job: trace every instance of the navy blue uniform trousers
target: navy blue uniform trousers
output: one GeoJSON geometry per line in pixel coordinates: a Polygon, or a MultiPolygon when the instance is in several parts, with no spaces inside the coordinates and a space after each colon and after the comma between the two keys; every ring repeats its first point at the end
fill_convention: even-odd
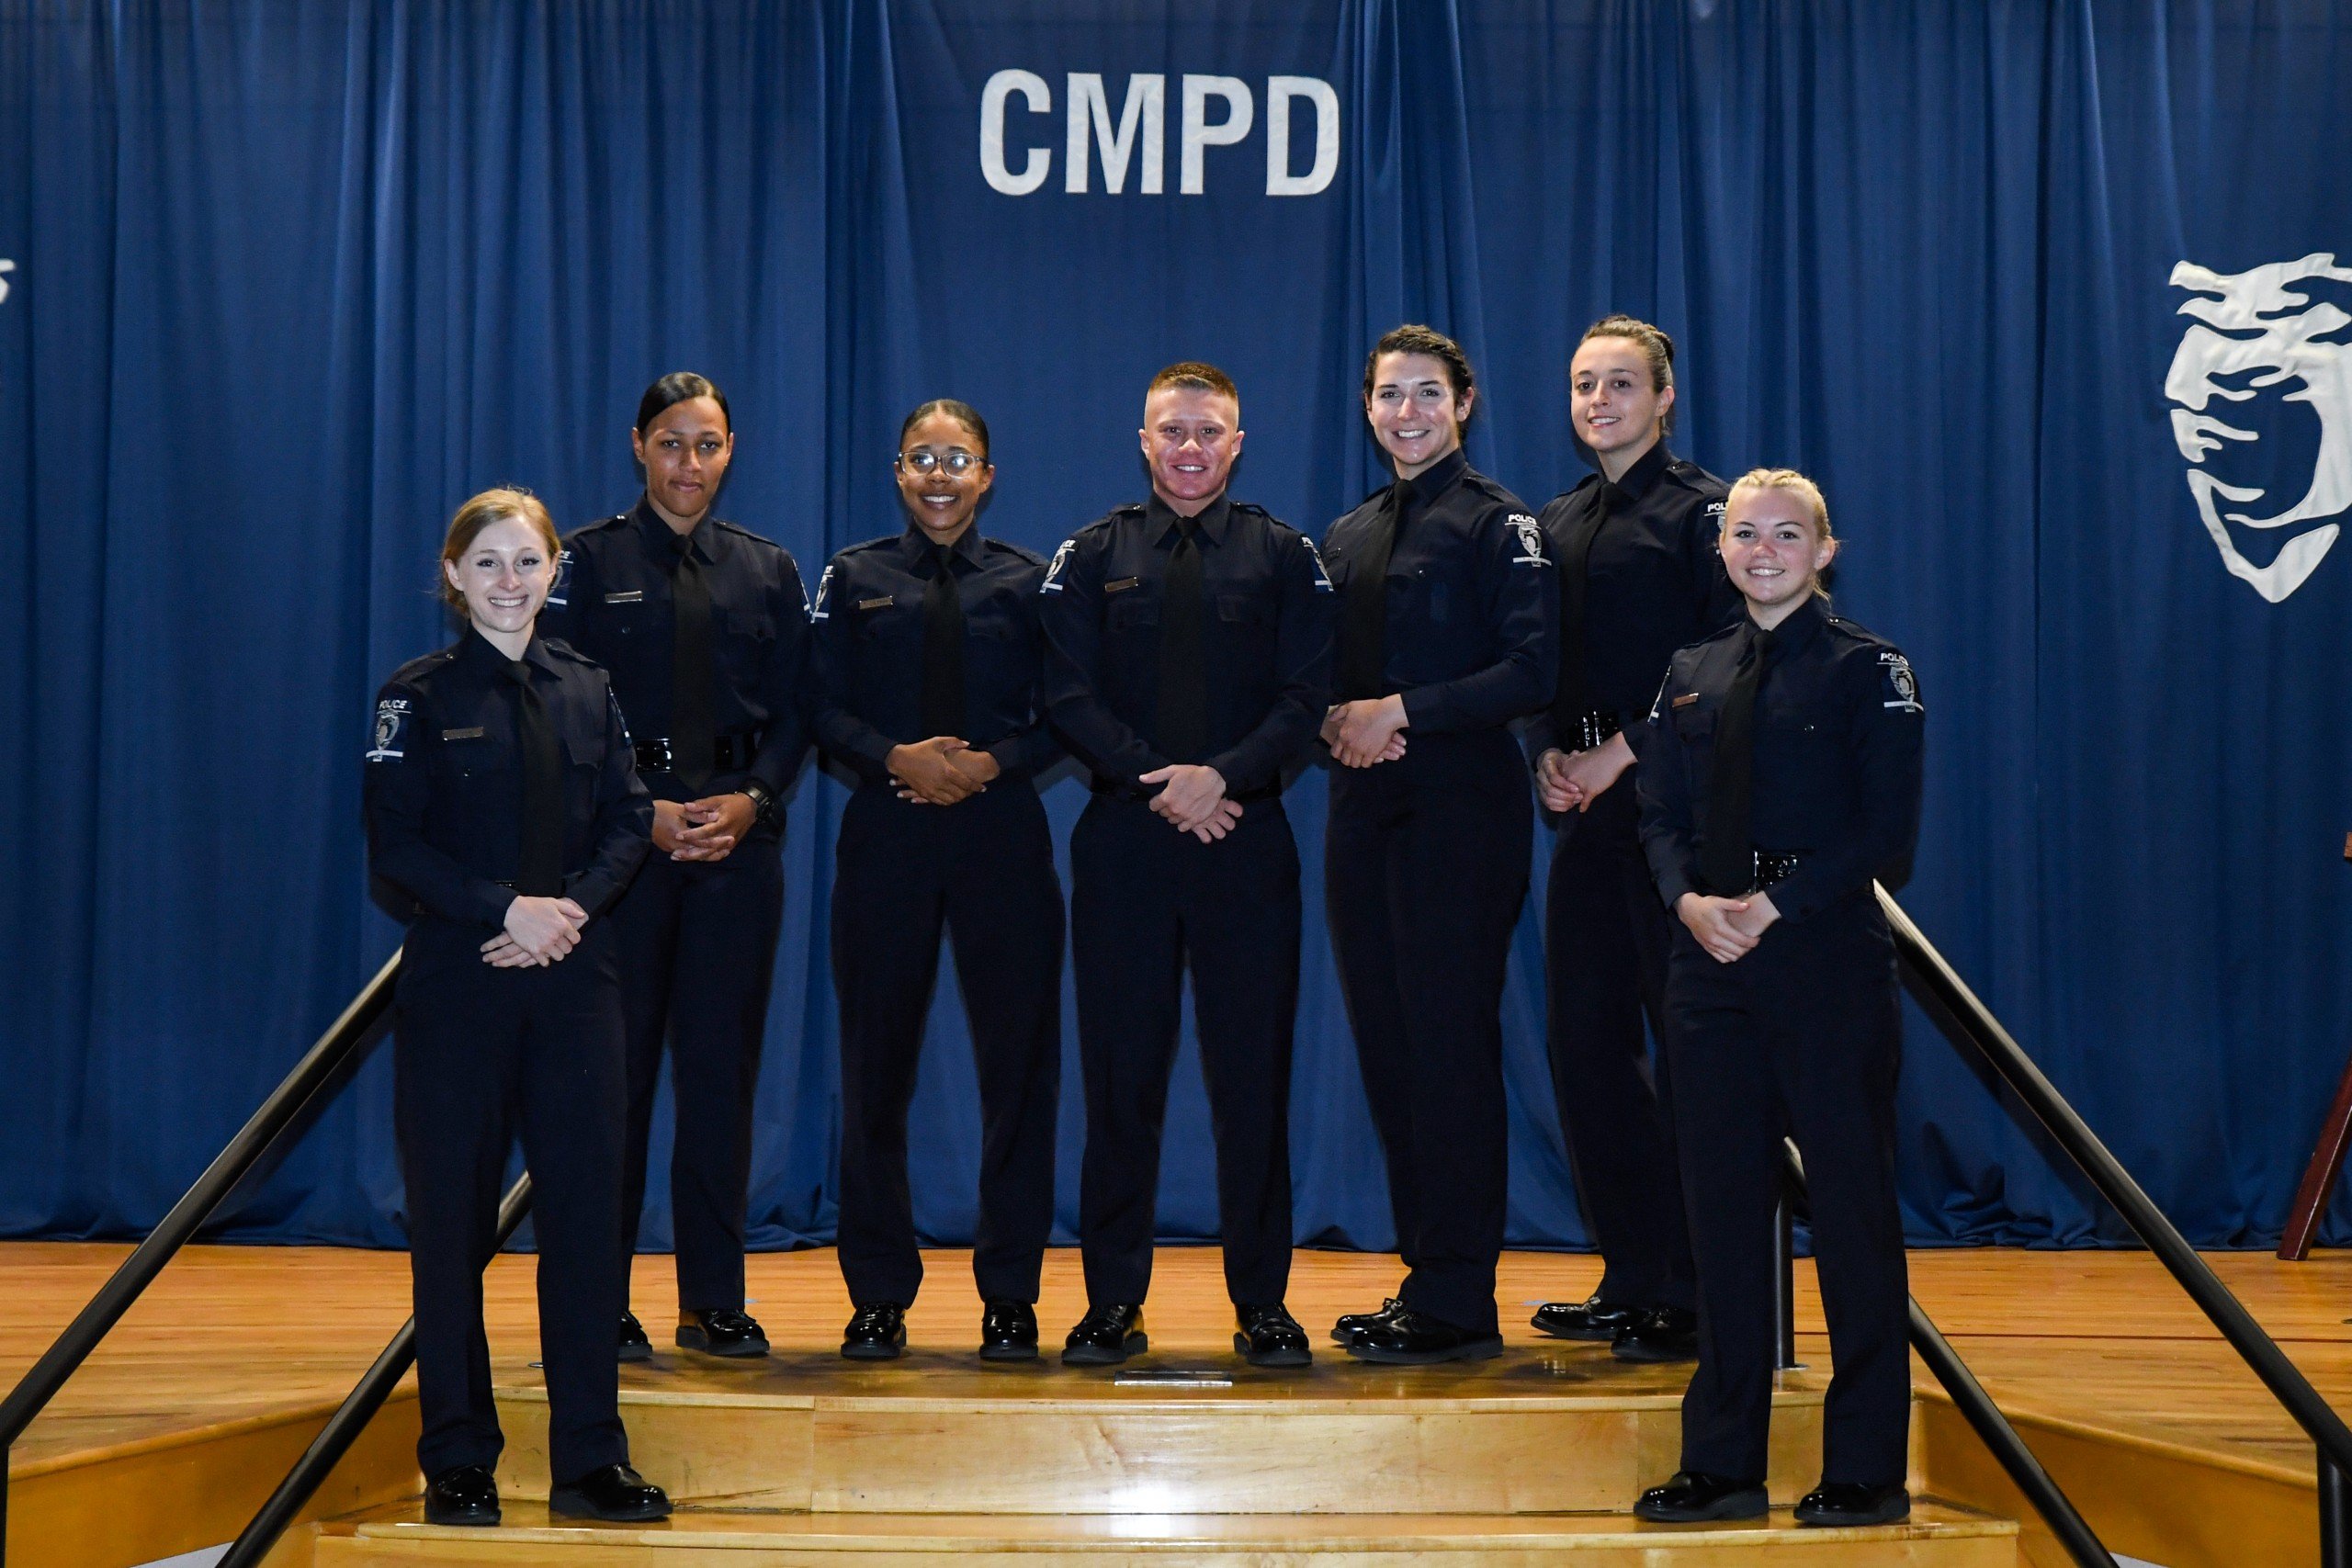
{"type": "Polygon", "coordinates": [[[1399,1295],[1410,1309],[1477,1334],[1496,1332],[1495,1278],[1506,1217],[1507,1138],[1499,1016],[1510,941],[1528,886],[1534,825],[1524,764],[1509,732],[1497,728],[1457,735],[1408,735],[1405,757],[1362,770],[1332,768],[1326,877],[1328,920],[1372,1114],[1384,1148],[1398,1248],[1408,1272],[1399,1295]]]}
{"type": "Polygon", "coordinates": [[[831,956],[840,1008],[843,1115],[838,1235],[839,1258],[854,1303],[913,1303],[922,1276],[909,1187],[907,1120],[937,972],[943,927],[951,942],[977,1066],[983,1133],[973,1269],[981,1298],[1035,1303],[1051,1225],[1060,1059],[1059,1030],[1063,906],[1044,807],[1030,784],[1009,780],[949,807],[899,800],[889,784],[866,784],[849,800],[839,834],[831,906],[831,956]]]}
{"type": "Polygon", "coordinates": [[[1895,1188],[1895,1093],[1900,1055],[1900,1019],[1893,945],[1883,914],[1867,886],[1802,920],[1776,922],[1751,953],[1729,965],[1712,958],[1679,923],[1669,964],[1668,999],[1680,1164],[1698,1271],[1701,1359],[1684,1402],[1681,1468],[1744,1480],[1764,1477],[1775,1357],[1773,1230],[1784,1131],[1795,1139],[1806,1167],[1813,1243],[1835,1365],[1825,1409],[1824,1481],[1874,1485],[1899,1483],[1905,1477],[1909,1388],[1906,1262],[1895,1188]]]}
{"type": "Polygon", "coordinates": [[[674,1120],[671,1195],[679,1307],[688,1311],[741,1308],[745,1303],[743,1251],[754,1098],[783,907],[783,877],[779,840],[763,834],[752,838],[718,863],[676,862],[655,849],[609,917],[617,935],[626,1038],[628,1117],[622,1170],[619,1251],[624,1300],[643,1205],[651,1113],[665,1043],[671,1056],[674,1120]]]}
{"type": "Polygon", "coordinates": [[[1555,1100],[1586,1219],[1606,1266],[1598,1294],[1611,1305],[1694,1307],[1695,1283],[1671,1129],[1670,1066],[1662,1050],[1653,1060],[1644,1028],[1664,1040],[1664,994],[1671,919],[1661,901],[1639,838],[1634,772],[1630,769],[1587,810],[1561,818],[1548,878],[1546,900],[1547,1040],[1555,1100]]]}
{"type": "Polygon", "coordinates": [[[1226,1281],[1236,1303],[1278,1303],[1286,1294],[1293,1245],[1288,1108],[1301,937],[1299,864],[1291,826],[1278,798],[1250,802],[1227,837],[1208,844],[1178,830],[1142,802],[1097,794],[1072,831],[1072,938],[1087,1124],[1080,1206],[1084,1272],[1091,1305],[1141,1303],[1148,1292],[1166,1097],[1179,1041],[1182,976],[1190,964],[1197,1038],[1212,1118],[1226,1281]]]}
{"type": "Polygon", "coordinates": [[[497,969],[482,962],[479,950],[491,930],[425,919],[411,926],[395,1000],[395,1117],[409,1211],[422,1429],[417,1458],[427,1477],[461,1465],[494,1466],[502,1450],[482,1318],[481,1273],[490,1258],[507,1158],[518,1130],[534,1188],[531,1224],[537,1247],[541,1358],[548,1400],[551,1474],[562,1482],[628,1458],[617,1409],[614,1326],[623,1307],[620,1282],[611,1269],[619,1209],[623,1048],[615,933],[609,921],[593,920],[572,953],[546,968],[497,969]]]}

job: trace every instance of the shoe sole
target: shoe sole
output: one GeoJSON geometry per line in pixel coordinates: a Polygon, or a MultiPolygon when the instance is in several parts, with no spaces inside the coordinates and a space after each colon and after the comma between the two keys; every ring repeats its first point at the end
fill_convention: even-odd
{"type": "Polygon", "coordinates": [[[855,1360],[872,1360],[876,1361],[900,1359],[904,1353],[904,1341],[893,1344],[845,1343],[841,1348],[840,1355],[844,1359],[855,1360]]]}
{"type": "Polygon", "coordinates": [[[1392,1351],[1363,1344],[1347,1346],[1349,1354],[1360,1359],[1381,1364],[1411,1365],[1439,1364],[1446,1361],[1492,1359],[1502,1354],[1505,1345],[1500,1335],[1466,1341],[1458,1346],[1437,1351],[1392,1351]]]}
{"type": "Polygon", "coordinates": [[[649,1522],[670,1517],[672,1510],[669,1506],[614,1512],[599,1510],[584,1499],[567,1495],[560,1491],[550,1495],[548,1506],[549,1514],[566,1517],[587,1518],[604,1522],[623,1523],[649,1522]]]}
{"type": "Polygon", "coordinates": [[[1039,1348],[1033,1344],[984,1345],[978,1351],[978,1358],[984,1361],[1011,1362],[1035,1360],[1040,1357],[1039,1348]]]}
{"type": "Polygon", "coordinates": [[[1238,1332],[1233,1337],[1235,1348],[1250,1365],[1269,1368],[1294,1368],[1312,1365],[1312,1353],[1304,1347],[1255,1353],[1250,1350],[1248,1336],[1238,1332]]]}
{"type": "Polygon", "coordinates": [[[1061,1357],[1064,1365],[1091,1366],[1121,1364],[1133,1356],[1144,1353],[1149,1348],[1148,1335],[1140,1332],[1127,1334],[1122,1348],[1116,1351],[1092,1346],[1066,1347],[1061,1357]]]}
{"type": "Polygon", "coordinates": [[[1573,1342],[1606,1343],[1613,1341],[1616,1330],[1566,1331],[1546,1326],[1538,1321],[1531,1319],[1531,1326],[1538,1333],[1555,1339],[1573,1342]]]}
{"type": "Polygon", "coordinates": [[[648,1362],[652,1359],[653,1352],[650,1343],[622,1346],[617,1348],[616,1360],[623,1364],[648,1362]]]}
{"type": "Polygon", "coordinates": [[[707,1336],[700,1332],[682,1328],[676,1332],[675,1341],[679,1348],[722,1359],[754,1359],[770,1355],[770,1345],[764,1338],[754,1341],[748,1341],[725,1348],[715,1349],[710,1348],[707,1336]]]}
{"type": "Polygon", "coordinates": [[[425,1522],[435,1526],[451,1528],[495,1528],[501,1524],[503,1516],[500,1510],[493,1509],[485,1514],[470,1510],[456,1515],[444,1512],[437,1512],[428,1506],[425,1511],[425,1522]]]}
{"type": "Polygon", "coordinates": [[[1889,1525],[1905,1521],[1912,1510],[1908,1500],[1898,1506],[1892,1506],[1865,1514],[1841,1512],[1829,1516],[1797,1509],[1794,1516],[1797,1525],[1813,1528],[1860,1528],[1889,1525]]]}
{"type": "Polygon", "coordinates": [[[1361,1332],[1352,1331],[1344,1333],[1335,1328],[1327,1336],[1333,1344],[1346,1347],[1360,1342],[1362,1337],[1361,1332]]]}
{"type": "Polygon", "coordinates": [[[1636,1517],[1645,1521],[1667,1523],[1698,1523],[1744,1520],[1766,1517],[1769,1506],[1765,1490],[1759,1488],[1730,1495],[1703,1508],[1647,1508],[1637,1502],[1633,1511],[1636,1517]]]}
{"type": "Polygon", "coordinates": [[[1632,1363],[1644,1364],[1667,1364],[1698,1360],[1699,1353],[1695,1347],[1686,1350],[1661,1350],[1637,1347],[1623,1347],[1611,1343],[1611,1354],[1616,1359],[1632,1363]]]}

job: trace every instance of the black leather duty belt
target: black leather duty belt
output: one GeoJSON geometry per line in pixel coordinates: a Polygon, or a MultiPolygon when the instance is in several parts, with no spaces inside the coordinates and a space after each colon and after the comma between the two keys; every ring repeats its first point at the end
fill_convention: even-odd
{"type": "MultiPolygon", "coordinates": [[[[713,772],[725,773],[747,769],[759,750],[760,731],[718,736],[714,741],[713,772]]],[[[665,737],[633,741],[636,766],[640,773],[673,773],[677,759],[671,739],[665,737]]]]}
{"type": "Polygon", "coordinates": [[[1556,737],[1556,743],[1563,750],[1575,751],[1589,750],[1620,733],[1622,726],[1615,713],[1597,710],[1581,716],[1566,726],[1556,737]]]}
{"type": "Polygon", "coordinates": [[[1799,868],[1800,857],[1794,854],[1771,854],[1758,851],[1753,855],[1755,867],[1754,881],[1748,892],[1761,891],[1787,879],[1799,868]]]}
{"type": "MultiPolygon", "coordinates": [[[[1093,775],[1090,787],[1093,795],[1109,796],[1132,803],[1148,803],[1158,795],[1159,791],[1101,775],[1093,775]]],[[[1227,795],[1227,798],[1240,806],[1278,800],[1282,792],[1277,784],[1227,795]]]]}

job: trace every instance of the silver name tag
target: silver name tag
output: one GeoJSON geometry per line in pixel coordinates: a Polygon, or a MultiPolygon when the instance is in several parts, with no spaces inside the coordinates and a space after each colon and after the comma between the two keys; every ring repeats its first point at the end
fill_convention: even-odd
{"type": "Polygon", "coordinates": [[[485,731],[484,727],[471,727],[469,728],[446,728],[441,731],[441,739],[446,741],[469,739],[483,738],[485,731]]]}
{"type": "Polygon", "coordinates": [[[603,597],[603,602],[607,604],[633,604],[641,602],[644,597],[644,591],[639,590],[605,593],[603,597]]]}

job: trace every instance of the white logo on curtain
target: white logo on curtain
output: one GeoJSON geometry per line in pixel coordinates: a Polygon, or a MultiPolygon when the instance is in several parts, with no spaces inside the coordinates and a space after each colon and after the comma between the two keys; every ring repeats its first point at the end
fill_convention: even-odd
{"type": "Polygon", "coordinates": [[[2266,531],[2339,516],[2352,508],[2352,345],[2322,340],[2352,323],[2344,309],[2288,287],[2302,280],[2352,281],[2352,269],[2339,268],[2331,252],[2224,275],[2183,260],[2173,268],[2169,282],[2194,294],[2178,310],[2201,323],[2188,326],[2167,370],[2165,385],[2177,446],[2189,466],[2187,479],[2201,520],[2231,573],[2248,582],[2268,602],[2279,603],[2309,579],[2341,531],[2335,521],[2291,535],[2267,566],[2256,565],[2236,547],[2229,525],[2266,531]],[[2264,516],[2245,504],[2266,499],[2266,486],[2228,483],[2205,466],[2230,443],[2259,444],[2265,434],[2258,417],[2260,393],[2292,384],[2277,400],[2310,405],[2319,423],[2317,448],[2302,499],[2264,516]],[[2253,406],[2224,420],[2206,411],[2215,399],[2253,406]],[[2222,502],[2241,503],[2241,510],[2222,511],[2222,502]]]}

